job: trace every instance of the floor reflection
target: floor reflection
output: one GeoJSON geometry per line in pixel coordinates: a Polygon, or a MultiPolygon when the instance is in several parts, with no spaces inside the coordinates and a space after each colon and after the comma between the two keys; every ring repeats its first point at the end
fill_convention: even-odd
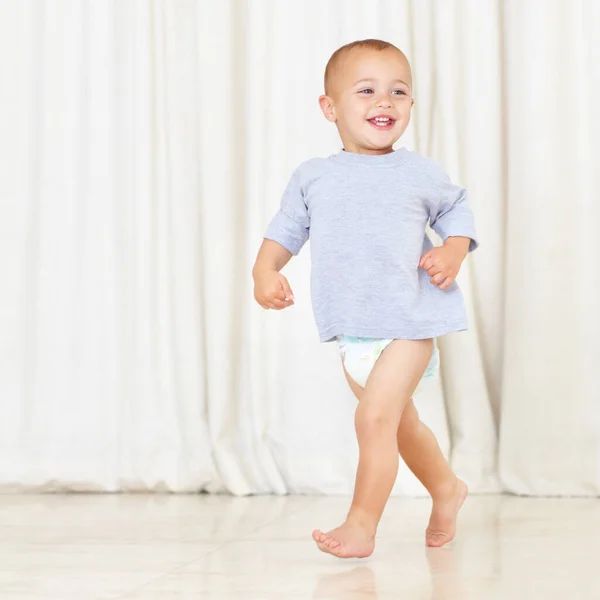
{"type": "MultiPolygon", "coordinates": [[[[384,577],[386,585],[378,589],[377,578],[374,568],[368,565],[362,565],[343,572],[338,571],[320,576],[315,590],[313,594],[313,600],[383,600],[394,597],[390,595],[395,590],[399,595],[414,591],[414,584],[418,583],[418,598],[430,600],[467,600],[468,596],[462,578],[458,553],[454,547],[444,548],[425,548],[425,557],[429,572],[430,587],[428,592],[426,582],[418,582],[413,581],[408,584],[404,581],[401,573],[397,571],[397,579],[395,586],[388,569],[384,577]]],[[[385,569],[386,565],[381,565],[377,567],[385,569]]]]}
{"type": "Polygon", "coordinates": [[[376,579],[375,574],[372,568],[366,565],[356,567],[349,571],[338,573],[326,574],[319,577],[317,586],[313,595],[313,600],[379,600],[379,596],[376,588],[376,579]]]}

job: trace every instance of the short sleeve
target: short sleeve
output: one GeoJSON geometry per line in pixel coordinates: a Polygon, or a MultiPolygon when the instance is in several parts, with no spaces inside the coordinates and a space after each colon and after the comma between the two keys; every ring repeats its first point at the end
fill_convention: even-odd
{"type": "Polygon", "coordinates": [[[431,228],[445,241],[448,237],[457,236],[471,238],[469,252],[474,251],[479,245],[475,228],[474,219],[468,203],[468,195],[466,189],[452,183],[449,177],[445,173],[436,182],[437,186],[428,202],[428,208],[431,228]]]}
{"type": "Polygon", "coordinates": [[[264,237],[278,243],[294,255],[298,254],[309,238],[310,224],[309,214],[297,169],[292,175],[282,196],[280,208],[269,224],[264,237]]]}

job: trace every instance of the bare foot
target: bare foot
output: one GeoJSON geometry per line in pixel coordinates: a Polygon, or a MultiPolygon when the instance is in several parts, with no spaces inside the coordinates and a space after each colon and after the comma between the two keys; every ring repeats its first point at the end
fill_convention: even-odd
{"type": "Polygon", "coordinates": [[[369,556],[374,552],[375,537],[362,527],[350,524],[347,522],[341,526],[325,534],[318,529],[313,531],[312,536],[320,550],[326,553],[329,553],[340,558],[364,558],[369,556]]]}
{"type": "Polygon", "coordinates": [[[426,544],[430,547],[440,547],[449,542],[454,538],[456,530],[456,521],[458,513],[463,504],[468,492],[467,485],[461,480],[457,478],[455,483],[448,493],[434,500],[430,519],[428,527],[426,531],[426,544]]]}

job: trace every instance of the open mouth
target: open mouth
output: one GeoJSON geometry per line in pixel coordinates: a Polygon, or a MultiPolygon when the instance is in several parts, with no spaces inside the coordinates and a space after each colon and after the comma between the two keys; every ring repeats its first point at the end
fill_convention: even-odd
{"type": "Polygon", "coordinates": [[[377,117],[367,120],[371,125],[377,129],[382,130],[388,130],[392,129],[396,121],[390,117],[377,117]]]}

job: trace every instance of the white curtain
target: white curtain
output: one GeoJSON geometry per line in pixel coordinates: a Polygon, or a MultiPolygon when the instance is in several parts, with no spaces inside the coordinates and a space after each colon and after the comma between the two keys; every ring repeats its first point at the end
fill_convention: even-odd
{"type": "Polygon", "coordinates": [[[595,263],[600,255],[600,205],[598,191],[600,187],[600,120],[597,102],[600,92],[600,2],[593,0],[570,2],[514,2],[506,3],[505,28],[512,35],[505,41],[506,131],[507,204],[506,237],[506,309],[500,456],[500,474],[506,489],[522,494],[575,495],[599,495],[600,489],[600,272],[595,263]]]}
{"type": "MultiPolygon", "coordinates": [[[[301,3],[273,0],[106,0],[8,0],[0,5],[2,92],[0,108],[1,239],[0,254],[0,489],[157,490],[250,493],[351,493],[357,457],[353,425],[355,401],[346,384],[334,344],[319,345],[310,305],[310,245],[285,270],[296,295],[296,306],[283,312],[263,311],[253,301],[250,271],[263,233],[292,169],[305,159],[339,151],[338,134],[317,109],[325,61],[339,45],[368,36],[387,39],[405,50],[414,67],[416,104],[412,125],[401,143],[440,160],[458,183],[468,186],[482,244],[459,275],[470,313],[471,331],[442,338],[443,376],[416,399],[423,420],[431,426],[456,470],[476,492],[507,491],[536,494],[597,494],[600,490],[600,421],[596,340],[599,332],[600,277],[596,268],[598,204],[592,194],[597,182],[599,126],[592,101],[599,91],[599,3],[592,0],[471,0],[305,0],[301,3]]],[[[421,495],[425,490],[402,465],[394,494],[421,495]]]]}

